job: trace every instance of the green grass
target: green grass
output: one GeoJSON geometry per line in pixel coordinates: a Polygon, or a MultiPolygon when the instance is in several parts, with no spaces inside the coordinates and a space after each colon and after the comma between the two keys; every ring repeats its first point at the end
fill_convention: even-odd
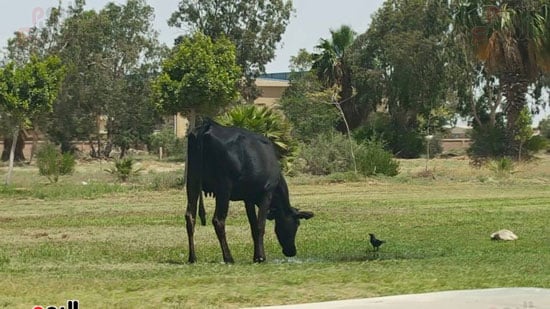
{"type": "MultiPolygon", "coordinates": [[[[466,160],[435,160],[430,162],[431,177],[421,177],[425,160],[402,161],[400,175],[394,178],[318,177],[301,176],[289,179],[292,204],[298,208],[315,211],[316,217],[302,223],[297,237],[298,257],[290,259],[284,257],[273,233],[273,222],[268,223],[266,238],[267,264],[252,264],[252,240],[242,203],[233,203],[227,221],[227,238],[237,264],[224,266],[212,224],[197,227],[196,240],[198,264],[187,265],[187,242],[184,223],[185,198],[182,191],[173,189],[169,177],[181,177],[181,166],[171,163],[142,163],[145,171],[131,184],[119,184],[95,164],[79,165],[75,175],[62,179],[59,185],[47,185],[47,180],[39,178],[33,166],[15,169],[14,186],[0,190],[0,307],[28,308],[34,305],[63,305],[67,299],[79,299],[82,307],[97,308],[173,307],[212,308],[298,303],[458,289],[529,286],[550,288],[550,160],[546,157],[538,161],[516,167],[516,173],[504,179],[487,169],[471,169],[466,160]],[[489,241],[489,233],[502,228],[512,229],[520,238],[514,242],[489,241]],[[377,253],[373,253],[367,241],[370,232],[387,241],[377,253]]],[[[206,199],[209,217],[213,212],[213,199],[206,199]]]]}

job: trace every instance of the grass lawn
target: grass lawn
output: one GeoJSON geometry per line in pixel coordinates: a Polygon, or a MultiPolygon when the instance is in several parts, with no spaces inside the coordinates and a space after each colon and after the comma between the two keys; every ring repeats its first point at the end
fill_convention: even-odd
{"type": "MultiPolygon", "coordinates": [[[[502,287],[550,287],[550,157],[544,157],[538,161],[516,167],[516,172],[508,177],[499,176],[487,169],[471,169],[466,159],[431,160],[430,168],[434,177],[420,177],[425,160],[402,161],[400,175],[394,178],[371,178],[353,182],[337,183],[330,177],[297,177],[289,179],[292,204],[296,207],[316,212],[315,218],[303,222],[297,237],[298,256],[289,260],[284,257],[273,233],[273,223],[269,221],[266,236],[266,250],[268,262],[260,265],[252,263],[252,242],[243,204],[233,202],[227,222],[228,241],[236,263],[224,266],[212,224],[197,227],[196,238],[198,264],[187,265],[187,241],[184,223],[185,198],[181,189],[170,189],[170,181],[181,176],[181,166],[173,163],[141,162],[145,170],[140,178],[127,185],[113,184],[112,178],[103,171],[107,163],[80,164],[75,174],[54,185],[39,177],[34,166],[16,168],[13,187],[0,189],[0,307],[30,308],[34,305],[64,305],[68,299],[78,299],[82,308],[125,308],[148,307],[231,308],[262,305],[286,304],[458,289],[502,287]],[[520,238],[514,242],[489,241],[489,233],[502,228],[512,229],[520,238]],[[387,241],[376,254],[367,241],[370,232],[387,241]]],[[[213,199],[207,199],[207,214],[213,214],[213,199]]],[[[2,166],[0,173],[3,181],[6,168],[2,166]]]]}

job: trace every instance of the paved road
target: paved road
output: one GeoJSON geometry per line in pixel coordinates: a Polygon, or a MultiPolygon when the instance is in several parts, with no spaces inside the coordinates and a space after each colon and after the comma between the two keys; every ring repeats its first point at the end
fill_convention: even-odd
{"type": "Polygon", "coordinates": [[[452,291],[421,294],[405,295],[339,301],[283,306],[279,306],[263,307],[263,309],[315,309],[320,308],[325,309],[357,309],[361,308],[374,309],[490,309],[527,309],[531,308],[544,309],[550,309],[550,289],[530,288],[501,288],[495,289],[452,291]]]}

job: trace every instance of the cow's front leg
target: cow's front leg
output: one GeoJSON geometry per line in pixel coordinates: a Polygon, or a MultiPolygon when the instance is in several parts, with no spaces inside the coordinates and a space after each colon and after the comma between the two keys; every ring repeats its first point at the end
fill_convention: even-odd
{"type": "Polygon", "coordinates": [[[216,201],[215,212],[212,220],[218,240],[219,240],[222,252],[224,263],[235,263],[229,249],[226,238],[225,227],[225,221],[228,213],[229,201],[229,193],[222,192],[216,194],[216,201]]]}
{"type": "Polygon", "coordinates": [[[260,241],[259,233],[258,220],[255,207],[256,207],[254,203],[249,201],[245,201],[245,205],[248,219],[250,225],[251,231],[254,247],[254,252],[253,261],[259,263],[265,261],[265,254],[263,246],[260,241]]]}
{"type": "Polygon", "coordinates": [[[264,262],[266,259],[264,247],[265,223],[266,225],[267,214],[272,202],[272,193],[266,193],[266,194],[258,206],[258,210],[257,219],[255,223],[257,234],[257,238],[253,241],[255,241],[255,253],[257,247],[257,255],[255,255],[255,262],[264,262]]]}

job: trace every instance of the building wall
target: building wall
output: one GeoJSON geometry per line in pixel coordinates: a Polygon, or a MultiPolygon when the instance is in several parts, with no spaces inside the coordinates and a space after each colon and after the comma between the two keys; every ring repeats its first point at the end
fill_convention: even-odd
{"type": "Polygon", "coordinates": [[[441,142],[442,147],[444,152],[460,151],[464,151],[468,149],[469,148],[471,144],[471,140],[467,138],[453,138],[449,139],[442,139],[441,142]]]}
{"type": "MultiPolygon", "coordinates": [[[[79,151],[84,154],[89,154],[91,151],[91,147],[89,143],[87,142],[76,142],[72,145],[79,151]]],[[[23,150],[23,154],[24,154],[26,160],[29,160],[31,155],[32,146],[33,142],[31,141],[25,141],[25,146],[23,150]]],[[[0,153],[4,151],[4,146],[3,141],[0,140],[0,153]]],[[[38,141],[37,144],[37,149],[46,142],[44,141],[38,141]]]]}

